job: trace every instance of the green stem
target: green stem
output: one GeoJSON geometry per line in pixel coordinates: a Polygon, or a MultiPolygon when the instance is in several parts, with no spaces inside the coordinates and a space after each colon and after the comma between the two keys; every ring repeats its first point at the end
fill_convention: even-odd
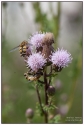
{"type": "Polygon", "coordinates": [[[40,95],[38,88],[38,85],[36,85],[36,90],[39,102],[42,112],[43,114],[44,112],[44,110],[43,109],[41,100],[40,95]]]}
{"type": "Polygon", "coordinates": [[[27,118],[27,124],[31,124],[32,123],[32,119],[27,118]]]}
{"type": "MultiPolygon", "coordinates": [[[[52,66],[51,64],[50,70],[50,74],[52,73],[52,66]]],[[[49,80],[49,84],[48,82],[49,86],[51,82],[51,76],[50,76],[49,80]]]]}
{"type": "MultiPolygon", "coordinates": [[[[44,72],[44,76],[45,88],[45,105],[48,105],[48,99],[47,90],[48,86],[46,74],[46,69],[44,72]]],[[[48,114],[49,113],[45,112],[45,123],[48,123],[48,114]]]]}

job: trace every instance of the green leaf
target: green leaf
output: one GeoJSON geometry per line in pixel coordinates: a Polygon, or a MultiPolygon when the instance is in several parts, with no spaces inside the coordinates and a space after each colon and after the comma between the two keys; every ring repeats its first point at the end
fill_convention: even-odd
{"type": "Polygon", "coordinates": [[[43,113],[39,103],[38,101],[36,104],[36,114],[42,116],[43,116],[43,113]]]}
{"type": "Polygon", "coordinates": [[[55,116],[54,119],[54,123],[59,123],[61,119],[61,115],[59,114],[55,116]]]}

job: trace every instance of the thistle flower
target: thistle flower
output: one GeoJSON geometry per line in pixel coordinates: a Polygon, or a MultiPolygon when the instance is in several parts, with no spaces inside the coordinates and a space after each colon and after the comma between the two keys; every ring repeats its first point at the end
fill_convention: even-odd
{"type": "Polygon", "coordinates": [[[58,48],[58,50],[56,52],[52,53],[51,60],[52,64],[59,68],[59,69],[66,68],[64,67],[68,66],[69,62],[70,64],[72,60],[71,54],[66,51],[68,50],[63,50],[63,48],[61,49],[58,48]]]}
{"type": "Polygon", "coordinates": [[[29,40],[30,43],[36,48],[38,48],[42,46],[42,42],[43,38],[45,35],[46,34],[42,33],[37,32],[31,36],[29,40]]]}
{"type": "Polygon", "coordinates": [[[35,71],[36,73],[39,69],[43,69],[42,68],[46,62],[46,58],[45,60],[44,58],[40,53],[37,53],[30,55],[27,61],[28,66],[33,70],[31,71],[35,71]]]}

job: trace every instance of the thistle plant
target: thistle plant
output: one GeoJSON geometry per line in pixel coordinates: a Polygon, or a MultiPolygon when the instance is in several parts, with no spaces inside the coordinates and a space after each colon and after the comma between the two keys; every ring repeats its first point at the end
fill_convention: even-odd
{"type": "Polygon", "coordinates": [[[45,123],[49,123],[49,115],[51,110],[57,108],[53,101],[53,96],[54,96],[56,91],[54,85],[53,87],[53,82],[52,80],[57,74],[63,70],[63,68],[67,67],[72,60],[71,54],[62,48],[62,49],[57,48],[57,50],[55,50],[53,46],[55,42],[53,33],[48,32],[46,33],[44,33],[38,32],[34,34],[28,39],[28,43],[32,44],[31,45],[30,49],[31,53],[28,54],[28,50],[27,53],[24,57],[24,60],[26,64],[27,69],[27,73],[24,73],[25,78],[29,81],[35,82],[35,84],[34,85],[37,93],[38,101],[37,107],[40,111],[40,115],[43,116],[44,116],[45,123]],[[42,86],[45,94],[45,102],[42,102],[41,96],[40,94],[40,90],[42,86]]]}

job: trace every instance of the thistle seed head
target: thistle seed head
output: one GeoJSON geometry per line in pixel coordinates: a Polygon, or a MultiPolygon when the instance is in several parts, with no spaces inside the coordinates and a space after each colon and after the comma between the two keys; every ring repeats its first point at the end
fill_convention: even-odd
{"type": "Polygon", "coordinates": [[[53,44],[54,42],[54,37],[53,33],[49,33],[51,32],[47,33],[46,33],[43,39],[42,43],[43,47],[44,45],[48,45],[48,46],[53,44]]]}

